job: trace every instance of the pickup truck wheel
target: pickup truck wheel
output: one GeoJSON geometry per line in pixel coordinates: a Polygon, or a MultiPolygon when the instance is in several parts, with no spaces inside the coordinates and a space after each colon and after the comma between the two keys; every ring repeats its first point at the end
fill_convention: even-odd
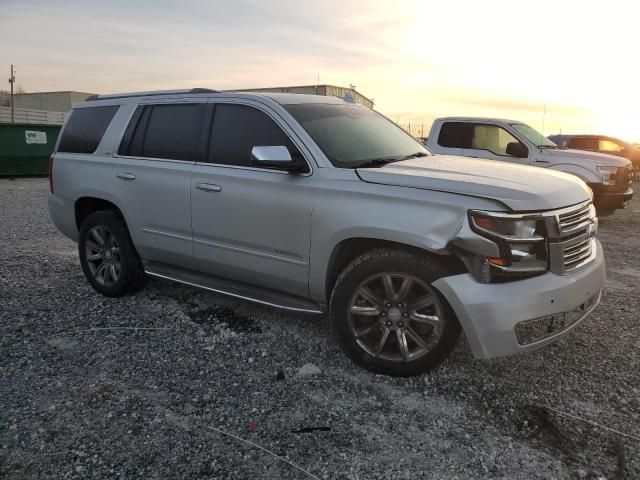
{"type": "Polygon", "coordinates": [[[431,285],[437,279],[452,274],[436,260],[427,256],[399,250],[380,249],[368,252],[358,257],[349,264],[339,276],[333,291],[330,303],[332,329],[334,336],[341,347],[354,362],[370,371],[396,376],[408,376],[417,375],[435,367],[443,361],[453,349],[462,330],[454,313],[446,301],[431,285]]]}
{"type": "Polygon", "coordinates": [[[597,208],[596,211],[596,213],[598,217],[604,217],[613,215],[615,213],[615,209],[611,209],[597,208]]]}
{"type": "Polygon", "coordinates": [[[124,222],[116,212],[106,210],[92,213],[83,221],[80,229],[78,246],[81,266],[87,280],[94,289],[105,296],[116,297],[139,290],[144,284],[145,275],[140,259],[133,245],[126,226],[124,222]]]}

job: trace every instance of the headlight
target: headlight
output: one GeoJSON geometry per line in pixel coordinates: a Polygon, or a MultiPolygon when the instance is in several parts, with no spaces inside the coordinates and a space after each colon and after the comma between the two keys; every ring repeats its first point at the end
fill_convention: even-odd
{"type": "Polygon", "coordinates": [[[544,220],[532,218],[527,219],[517,215],[511,216],[507,214],[493,214],[489,212],[473,211],[469,213],[470,226],[476,233],[492,240],[499,246],[500,257],[475,258],[476,278],[484,282],[497,281],[538,275],[548,270],[548,259],[544,220]]]}
{"type": "Polygon", "coordinates": [[[615,185],[616,181],[617,167],[613,166],[597,166],[596,168],[602,176],[603,182],[601,182],[605,185],[615,185]]]}
{"type": "Polygon", "coordinates": [[[535,219],[523,220],[519,220],[507,218],[485,216],[487,214],[476,213],[472,213],[471,218],[476,230],[481,230],[491,235],[496,235],[505,238],[517,240],[545,239],[536,234],[537,223],[535,219]]]}

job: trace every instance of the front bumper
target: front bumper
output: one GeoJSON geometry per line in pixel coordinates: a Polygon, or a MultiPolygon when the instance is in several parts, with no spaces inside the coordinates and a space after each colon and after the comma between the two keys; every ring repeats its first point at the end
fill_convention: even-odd
{"type": "Polygon", "coordinates": [[[537,348],[557,340],[577,326],[599,303],[605,275],[605,264],[600,242],[596,240],[596,255],[593,261],[566,275],[548,273],[534,278],[499,284],[480,284],[469,273],[441,278],[433,284],[448,301],[458,318],[470,344],[474,357],[483,359],[509,355],[537,348]],[[571,319],[564,327],[536,340],[519,343],[516,330],[538,319],[551,316],[571,319]]]}
{"type": "Polygon", "coordinates": [[[616,191],[609,191],[603,188],[595,189],[592,187],[594,194],[593,202],[597,209],[602,210],[612,210],[624,208],[626,204],[632,199],[634,191],[630,188],[616,191]]]}

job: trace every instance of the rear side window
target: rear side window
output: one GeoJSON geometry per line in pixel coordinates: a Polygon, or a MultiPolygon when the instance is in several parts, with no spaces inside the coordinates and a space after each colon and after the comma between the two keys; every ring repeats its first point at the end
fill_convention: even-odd
{"type": "Polygon", "coordinates": [[[459,122],[447,122],[442,125],[438,139],[438,145],[443,147],[467,149],[471,147],[474,135],[474,124],[459,122]]]}
{"type": "Polygon", "coordinates": [[[75,109],[73,110],[62,135],[58,149],[59,152],[91,154],[95,152],[107,128],[120,106],[102,106],[100,107],[91,107],[75,109]]]}
{"type": "Polygon", "coordinates": [[[170,104],[165,105],[142,106],[135,112],[125,134],[118,154],[141,157],[195,161],[197,157],[198,144],[205,107],[201,104],[170,104]]]}
{"type": "Polygon", "coordinates": [[[242,166],[252,166],[251,150],[255,146],[286,146],[293,160],[303,161],[302,156],[289,138],[280,127],[267,115],[259,110],[248,106],[228,104],[216,104],[209,149],[209,162],[219,164],[242,166]]]}
{"type": "Polygon", "coordinates": [[[592,137],[578,137],[570,139],[566,147],[571,148],[587,150],[596,150],[598,146],[597,139],[592,137]]]}

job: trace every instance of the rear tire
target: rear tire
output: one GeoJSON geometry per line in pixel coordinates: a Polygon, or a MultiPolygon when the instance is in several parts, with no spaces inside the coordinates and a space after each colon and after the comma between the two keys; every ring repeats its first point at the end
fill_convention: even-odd
{"type": "Polygon", "coordinates": [[[396,249],[378,249],[364,253],[352,261],[340,274],[333,289],[330,302],[331,323],[333,336],[344,352],[357,364],[373,372],[395,376],[409,376],[418,375],[438,366],[453,350],[461,332],[461,327],[452,309],[442,295],[431,285],[435,280],[452,274],[437,259],[429,256],[396,249]]]}
{"type": "Polygon", "coordinates": [[[135,249],[124,221],[120,215],[112,210],[101,210],[88,215],[82,223],[79,234],[78,248],[81,266],[88,282],[97,292],[109,297],[117,297],[140,290],[145,284],[145,273],[140,259],[135,249]]]}

